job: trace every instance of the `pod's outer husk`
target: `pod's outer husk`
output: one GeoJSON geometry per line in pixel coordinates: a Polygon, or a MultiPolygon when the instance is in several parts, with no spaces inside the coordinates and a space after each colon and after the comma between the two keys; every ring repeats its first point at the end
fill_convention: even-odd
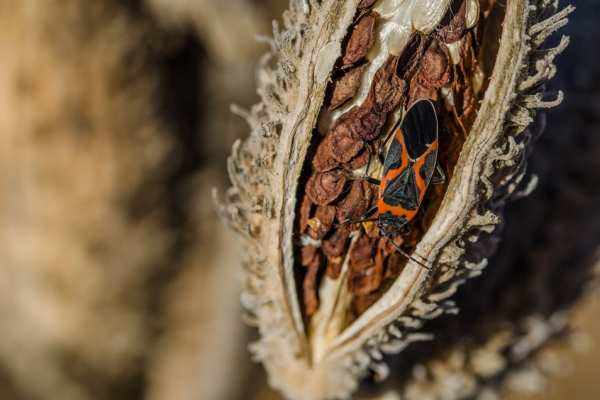
{"type": "Polygon", "coordinates": [[[244,116],[252,128],[250,138],[235,143],[228,170],[233,184],[221,206],[221,213],[246,241],[245,262],[248,280],[242,300],[260,329],[261,339],[251,347],[257,359],[264,363],[272,385],[292,399],[346,398],[356,389],[360,378],[370,369],[385,377],[386,367],[380,361],[382,352],[399,352],[412,342],[432,338],[420,331],[423,321],[457,311],[451,298],[461,283],[482,273],[487,262],[482,249],[498,229],[505,203],[515,194],[525,175],[526,159],[533,133],[528,127],[534,120],[535,110],[559,105],[563,97],[560,92],[552,100],[545,100],[544,83],[555,75],[554,59],[569,43],[564,35],[556,47],[543,50],[543,44],[550,34],[565,25],[572,6],[559,11],[556,0],[508,0],[495,64],[474,124],[464,145],[445,196],[433,222],[413,253],[421,258],[433,261],[436,266],[432,273],[411,261],[385,295],[333,340],[318,363],[313,362],[300,309],[294,275],[294,225],[298,184],[331,71],[341,52],[341,44],[355,15],[359,1],[292,1],[290,9],[284,16],[284,32],[275,24],[270,54],[265,56],[259,75],[259,91],[262,101],[248,112],[235,108],[235,112],[244,116]]]}

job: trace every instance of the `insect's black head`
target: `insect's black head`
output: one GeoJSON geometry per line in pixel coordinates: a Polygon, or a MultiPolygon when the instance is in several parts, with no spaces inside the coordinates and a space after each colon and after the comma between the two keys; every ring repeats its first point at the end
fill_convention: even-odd
{"type": "Polygon", "coordinates": [[[389,211],[379,215],[378,224],[379,231],[381,236],[391,237],[399,235],[407,223],[408,222],[405,217],[392,214],[389,211]]]}

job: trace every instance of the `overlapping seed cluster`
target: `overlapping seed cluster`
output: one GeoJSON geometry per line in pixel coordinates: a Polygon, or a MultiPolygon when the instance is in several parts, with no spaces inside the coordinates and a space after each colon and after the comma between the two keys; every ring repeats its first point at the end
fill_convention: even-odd
{"type": "Polygon", "coordinates": [[[332,120],[323,135],[315,135],[315,150],[310,166],[311,171],[304,187],[299,189],[301,198],[297,228],[302,239],[299,251],[303,272],[302,290],[305,315],[312,316],[319,307],[318,288],[323,276],[333,280],[339,278],[346,261],[348,266],[347,287],[353,297],[352,306],[354,317],[368,308],[400,273],[406,260],[394,248],[393,244],[411,249],[425,230],[443,196],[445,187],[431,188],[420,213],[404,236],[393,238],[382,237],[374,222],[357,223],[376,204],[379,187],[358,178],[379,163],[375,155],[384,149],[383,139],[397,120],[397,110],[406,109],[419,99],[431,99],[438,107],[440,124],[440,164],[449,177],[474,117],[480,84],[471,80],[477,75],[476,46],[476,29],[467,29],[467,0],[455,1],[437,29],[426,35],[415,33],[402,53],[398,55],[389,54],[386,60],[373,75],[367,95],[361,104],[348,108],[349,101],[357,98],[376,43],[378,15],[373,6],[375,1],[362,0],[334,72],[322,114],[332,120]]]}

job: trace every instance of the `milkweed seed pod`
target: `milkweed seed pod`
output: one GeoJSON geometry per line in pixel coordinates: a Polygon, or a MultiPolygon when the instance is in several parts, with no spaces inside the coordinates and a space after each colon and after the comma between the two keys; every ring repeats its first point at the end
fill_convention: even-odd
{"type": "Polygon", "coordinates": [[[555,75],[554,58],[569,44],[565,36],[551,49],[543,46],[550,34],[565,25],[573,6],[559,10],[556,1],[431,0],[424,1],[356,1],[292,1],[290,10],[284,14],[285,31],[275,24],[271,49],[259,72],[259,94],[263,100],[248,112],[234,108],[248,120],[253,132],[248,139],[235,143],[228,168],[233,185],[221,207],[222,214],[245,240],[246,290],[241,299],[260,331],[261,339],[251,347],[256,358],[264,363],[272,385],[292,399],[346,398],[357,389],[360,379],[370,374],[381,380],[390,371],[382,356],[410,348],[410,343],[433,339],[422,328],[424,322],[459,311],[452,297],[462,283],[483,273],[498,237],[506,200],[531,192],[536,181],[524,182],[526,163],[532,140],[541,130],[536,110],[560,104],[562,92],[549,97],[543,84],[555,75]],[[427,98],[435,104],[439,133],[438,167],[445,172],[445,183],[430,186],[416,214],[398,235],[383,235],[375,222],[364,220],[380,197],[379,188],[372,183],[384,173],[378,154],[385,154],[388,144],[385,139],[414,103],[427,98]]]}

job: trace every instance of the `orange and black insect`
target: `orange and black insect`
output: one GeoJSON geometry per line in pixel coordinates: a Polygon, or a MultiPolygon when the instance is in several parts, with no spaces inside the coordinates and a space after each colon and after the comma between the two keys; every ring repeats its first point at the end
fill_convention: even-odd
{"type": "Polygon", "coordinates": [[[415,218],[436,169],[438,148],[438,123],[435,107],[430,100],[422,100],[413,105],[408,111],[398,126],[392,130],[393,137],[383,164],[383,177],[379,184],[379,198],[377,203],[378,219],[378,227],[382,236],[393,236],[398,235],[403,227],[415,218]]]}
{"type": "MultiPolygon", "coordinates": [[[[371,220],[376,221],[381,235],[387,237],[398,236],[416,216],[430,183],[442,183],[445,179],[443,172],[437,163],[437,159],[439,143],[438,138],[438,123],[435,105],[430,100],[420,100],[409,109],[404,117],[391,131],[392,139],[383,162],[383,176],[381,181],[368,177],[362,177],[372,183],[379,185],[379,196],[376,207],[368,211],[367,215],[377,212],[377,217],[355,221],[346,221],[351,223],[371,220]],[[437,170],[438,176],[433,176],[437,170]]],[[[394,245],[398,251],[408,258],[427,268],[424,264],[409,255],[399,247],[394,245]]],[[[384,140],[384,144],[388,142],[389,137],[384,140]]]]}

